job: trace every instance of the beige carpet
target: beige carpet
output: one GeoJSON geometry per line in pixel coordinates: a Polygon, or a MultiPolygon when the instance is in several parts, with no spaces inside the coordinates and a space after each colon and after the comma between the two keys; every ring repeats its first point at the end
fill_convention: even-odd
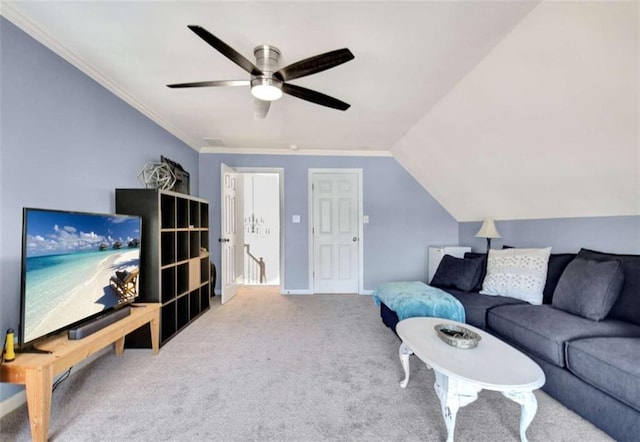
{"type": "MultiPolygon", "coordinates": [[[[73,375],[54,392],[49,436],[51,441],[437,441],[446,439],[446,431],[433,385],[434,374],[412,355],[412,378],[406,390],[398,387],[403,374],[398,358],[399,339],[382,323],[370,296],[344,295],[283,296],[273,291],[247,290],[223,306],[214,298],[212,308],[162,348],[159,355],[154,357],[149,350],[126,350],[121,358],[109,353],[73,375]]],[[[458,414],[455,437],[457,441],[519,441],[519,406],[498,393],[483,391],[477,401],[461,409],[458,414]]],[[[530,441],[592,441],[609,440],[604,434],[545,394],[537,391],[538,412],[527,433],[530,441]]],[[[26,405],[0,420],[2,441],[29,441],[30,436],[26,405]]]]}

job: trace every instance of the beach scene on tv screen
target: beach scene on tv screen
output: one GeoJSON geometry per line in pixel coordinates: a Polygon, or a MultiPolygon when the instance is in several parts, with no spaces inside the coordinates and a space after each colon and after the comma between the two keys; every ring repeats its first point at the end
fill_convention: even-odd
{"type": "Polygon", "coordinates": [[[28,210],[25,222],[25,257],[24,342],[28,342],[121,303],[129,301],[136,292],[134,284],[139,267],[140,249],[140,219],[136,217],[28,210]]]}

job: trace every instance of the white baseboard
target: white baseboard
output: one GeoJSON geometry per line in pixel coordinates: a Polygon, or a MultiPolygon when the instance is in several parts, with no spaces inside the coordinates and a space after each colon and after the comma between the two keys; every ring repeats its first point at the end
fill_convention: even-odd
{"type": "MultiPolygon", "coordinates": [[[[10,413],[21,406],[26,403],[26,393],[23,388],[21,391],[0,402],[0,418],[1,418],[10,413]]],[[[75,365],[71,373],[72,376],[79,371],[100,357],[111,351],[114,351],[114,345],[109,345],[75,365]]]]}
{"type": "Polygon", "coordinates": [[[6,399],[0,403],[0,419],[21,406],[26,403],[26,391],[23,389],[12,396],[6,399]]]}
{"type": "MultiPolygon", "coordinates": [[[[310,295],[314,294],[311,290],[307,289],[303,290],[283,290],[282,289],[281,294],[286,295],[310,295]]],[[[373,290],[363,290],[358,294],[363,295],[371,295],[373,292],[373,290]]]]}
{"type": "Polygon", "coordinates": [[[281,291],[281,294],[286,295],[312,295],[313,293],[312,291],[308,289],[298,290],[287,290],[285,289],[281,291]]]}

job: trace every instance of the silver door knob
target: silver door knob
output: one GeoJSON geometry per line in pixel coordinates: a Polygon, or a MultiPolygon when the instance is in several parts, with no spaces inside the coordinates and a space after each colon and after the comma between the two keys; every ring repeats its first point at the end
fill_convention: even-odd
{"type": "Polygon", "coordinates": [[[354,242],[355,242],[359,239],[358,238],[354,236],[352,240],[354,242]]]}

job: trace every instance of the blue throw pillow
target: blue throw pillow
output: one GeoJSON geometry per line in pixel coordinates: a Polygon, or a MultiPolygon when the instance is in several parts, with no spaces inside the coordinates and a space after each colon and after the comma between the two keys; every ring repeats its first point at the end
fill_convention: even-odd
{"type": "Polygon", "coordinates": [[[471,291],[477,291],[479,292],[482,288],[482,283],[486,275],[487,261],[488,256],[487,253],[465,252],[464,256],[465,259],[473,258],[481,260],[481,270],[480,275],[478,279],[477,284],[471,291]]]}
{"type": "Polygon", "coordinates": [[[603,320],[608,314],[620,293],[624,280],[622,265],[620,260],[611,260],[601,261],[585,259],[578,256],[568,264],[559,280],[555,290],[552,302],[552,307],[595,321],[603,320]]]}
{"type": "Polygon", "coordinates": [[[582,248],[578,253],[578,257],[598,261],[605,261],[614,259],[621,260],[624,277],[624,281],[618,298],[611,310],[610,315],[611,318],[619,319],[640,325],[640,254],[615,254],[596,251],[582,248]]]}
{"type": "Polygon", "coordinates": [[[484,263],[482,258],[457,258],[450,255],[445,255],[442,259],[430,283],[431,286],[442,288],[452,288],[467,292],[474,290],[479,283],[482,276],[484,263]]]}
{"type": "Polygon", "coordinates": [[[552,304],[552,298],[560,278],[567,266],[577,255],[569,252],[564,254],[551,254],[549,258],[548,268],[546,282],[543,292],[543,304],[552,304]]]}

